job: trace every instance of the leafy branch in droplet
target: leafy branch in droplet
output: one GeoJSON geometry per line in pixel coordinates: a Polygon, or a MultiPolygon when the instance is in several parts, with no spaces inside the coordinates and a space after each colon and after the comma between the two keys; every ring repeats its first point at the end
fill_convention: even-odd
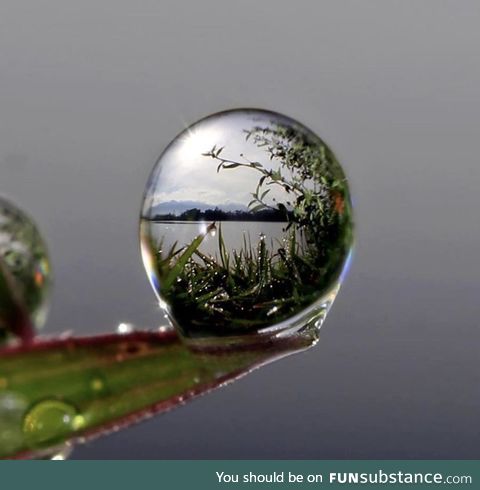
{"type": "MultiPolygon", "coordinates": [[[[278,169],[268,169],[260,162],[247,158],[243,153],[239,155],[241,160],[224,157],[225,147],[214,147],[203,155],[218,161],[217,172],[243,167],[258,172],[260,177],[248,207],[252,213],[268,208],[277,210],[284,214],[289,228],[293,226],[297,230],[303,233],[307,243],[311,245],[311,250],[320,257],[327,244],[337,238],[336,233],[339,227],[345,230],[345,224],[350,221],[347,193],[344,176],[333,153],[321,140],[313,140],[296,128],[276,124],[268,127],[257,126],[244,131],[246,141],[251,140],[257,148],[264,149],[269,159],[278,162],[278,169]],[[273,186],[280,186],[289,197],[283,202],[276,202],[274,197],[271,204],[266,200],[273,186]],[[334,236],[329,238],[333,231],[334,236]]],[[[350,235],[344,240],[350,240],[350,235]]]]}

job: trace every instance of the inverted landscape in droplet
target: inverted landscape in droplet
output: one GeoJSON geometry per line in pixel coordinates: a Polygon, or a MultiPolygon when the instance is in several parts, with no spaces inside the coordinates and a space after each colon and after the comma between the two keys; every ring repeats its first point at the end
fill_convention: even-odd
{"type": "Polygon", "coordinates": [[[333,153],[323,141],[300,123],[279,114],[258,110],[234,110],[212,115],[192,125],[173,140],[158,160],[147,185],[141,223],[142,256],[151,283],[170,319],[186,339],[235,338],[271,331],[281,332],[308,327],[318,329],[337,293],[352,247],[352,214],[349,190],[344,174],[333,153]]]}

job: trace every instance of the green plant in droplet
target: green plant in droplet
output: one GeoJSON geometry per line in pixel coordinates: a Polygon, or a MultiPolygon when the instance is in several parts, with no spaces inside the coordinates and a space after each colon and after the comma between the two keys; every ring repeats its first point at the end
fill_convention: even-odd
{"type": "Polygon", "coordinates": [[[244,130],[247,142],[251,137],[257,147],[265,149],[271,160],[275,159],[281,163],[278,170],[266,169],[259,161],[251,161],[242,154],[243,161],[236,161],[221,157],[224,148],[215,148],[204,154],[219,162],[217,171],[242,167],[250,169],[260,174],[257,187],[248,206],[253,213],[267,209],[281,213],[288,224],[286,230],[292,228],[301,233],[308,246],[302,251],[312,258],[318,269],[338,268],[352,245],[352,217],[349,192],[343,172],[332,151],[322,141],[314,141],[296,128],[277,124],[271,127],[256,127],[250,130],[244,130]],[[269,204],[264,200],[274,185],[283,188],[290,197],[286,202],[278,202],[274,205],[269,204]]]}

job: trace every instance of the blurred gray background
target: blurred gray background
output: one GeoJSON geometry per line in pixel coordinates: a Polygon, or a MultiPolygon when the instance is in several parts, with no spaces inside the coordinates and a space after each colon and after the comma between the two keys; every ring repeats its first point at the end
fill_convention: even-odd
{"type": "Polygon", "coordinates": [[[56,289],[46,333],[71,330],[77,334],[111,331],[122,321],[150,327],[162,321],[140,261],[137,239],[137,222],[145,181],[160,151],[187,125],[212,112],[242,105],[277,110],[303,122],[327,141],[337,153],[350,179],[356,207],[357,244],[353,267],[322,330],[320,345],[308,352],[271,365],[226,388],[168,414],[76,449],[74,458],[480,458],[479,413],[479,252],[480,3],[475,0],[261,1],[227,1],[28,0],[0,0],[0,190],[34,215],[48,239],[56,275],[56,289]]]}

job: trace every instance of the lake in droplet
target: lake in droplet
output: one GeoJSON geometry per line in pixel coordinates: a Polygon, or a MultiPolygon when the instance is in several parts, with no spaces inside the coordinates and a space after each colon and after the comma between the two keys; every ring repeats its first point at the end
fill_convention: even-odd
{"type": "MultiPolygon", "coordinates": [[[[222,232],[222,236],[225,246],[229,250],[240,250],[244,243],[256,245],[262,235],[266,236],[271,238],[266,242],[267,249],[275,253],[283,244],[278,240],[271,237],[282,237],[287,223],[271,222],[216,222],[214,230],[206,234],[200,248],[205,255],[218,255],[219,251],[219,235],[218,231],[221,227],[222,232]]],[[[212,223],[203,221],[201,222],[155,222],[151,224],[151,236],[160,244],[161,240],[164,239],[163,248],[171,248],[176,241],[179,246],[187,246],[197,235],[206,233],[207,227],[212,223]]]]}

